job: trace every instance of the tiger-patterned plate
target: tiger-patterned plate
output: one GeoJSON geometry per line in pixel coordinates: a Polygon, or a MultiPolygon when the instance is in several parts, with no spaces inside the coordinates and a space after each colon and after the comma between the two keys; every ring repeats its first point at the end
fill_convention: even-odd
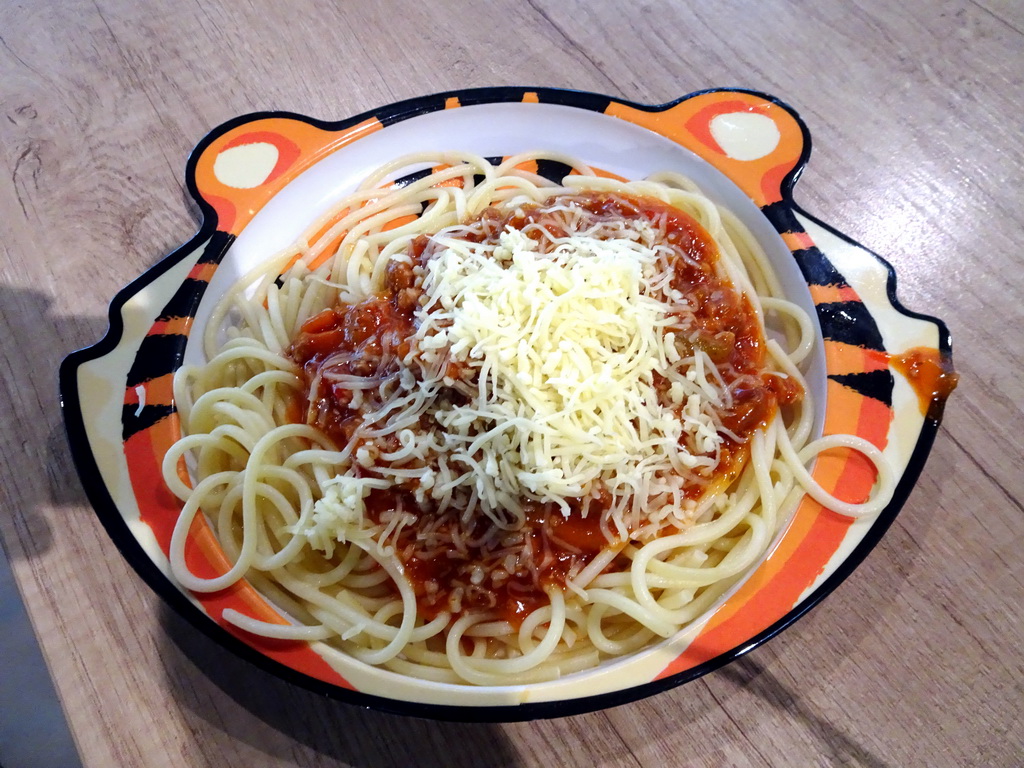
{"type": "MultiPolygon", "coordinates": [[[[661,106],[645,106],[595,94],[542,88],[491,88],[453,92],[404,101],[333,124],[287,113],[246,114],[217,128],[201,141],[187,164],[186,182],[204,217],[196,236],[117,294],[110,307],[110,331],[96,345],[69,355],[59,371],[64,415],[74,457],[87,494],[114,542],[146,582],[188,620],[231,651],[294,683],[338,699],[395,712],[442,719],[505,721],[576,714],[629,701],[690,681],[747,652],[795,621],[848,577],[892,523],[922,468],[941,418],[943,373],[950,370],[950,338],[943,322],[905,310],[896,299],[894,273],[888,263],[807,214],[793,202],[792,190],[810,154],[810,136],[794,110],[766,94],[732,89],[701,91],[661,106]],[[182,361],[202,359],[197,337],[218,297],[251,266],[292,242],[316,213],[350,190],[365,174],[401,154],[456,148],[495,158],[539,147],[568,153],[624,177],[639,178],[659,170],[677,170],[695,179],[708,195],[737,214],[759,239],[779,274],[787,294],[815,317],[822,333],[808,379],[819,403],[818,432],[859,434],[881,448],[900,479],[892,503],[875,518],[855,520],[824,510],[809,498],[803,501],[762,562],[714,608],[679,634],[642,652],[546,683],[486,688],[429,683],[364,665],[322,644],[268,640],[249,635],[220,619],[226,607],[264,619],[279,615],[246,581],[216,594],[187,594],[169,575],[167,552],[180,504],[162,484],[161,458],[180,433],[170,381],[182,361]]],[[[861,455],[836,450],[818,458],[814,478],[840,498],[862,498],[874,481],[874,470],[861,455]]],[[[208,573],[223,565],[223,553],[202,523],[189,546],[208,573]]]]}

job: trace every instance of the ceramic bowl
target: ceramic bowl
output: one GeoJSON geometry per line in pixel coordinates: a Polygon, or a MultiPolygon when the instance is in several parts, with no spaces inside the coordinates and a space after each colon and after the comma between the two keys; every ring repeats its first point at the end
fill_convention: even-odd
{"type": "MultiPolygon", "coordinates": [[[[950,357],[949,335],[941,321],[905,310],[896,300],[894,272],[885,261],[806,213],[793,202],[793,188],[810,154],[810,135],[796,111],[768,94],[723,88],[691,94],[667,104],[651,107],[591,93],[537,88],[499,88],[450,92],[402,102],[335,123],[284,113],[260,113],[235,118],[202,139],[187,163],[186,185],[203,212],[197,235],[117,294],[110,307],[110,331],[97,345],[71,354],[61,367],[62,401],[70,443],[85,489],[108,533],[140,576],[185,618],[234,653],[287,680],[336,699],[395,712],[442,719],[507,721],[575,714],[634,700],[697,678],[761,644],[804,614],[851,574],[893,521],[923,466],[941,415],[941,403],[899,372],[893,361],[910,351],[946,364],[950,357]],[[893,502],[877,516],[853,521],[804,498],[766,555],[713,609],[675,636],[625,658],[547,683],[490,687],[445,685],[415,680],[358,662],[323,644],[274,641],[251,636],[220,619],[227,607],[258,616],[274,608],[246,582],[214,595],[189,594],[169,574],[167,550],[180,504],[162,484],[161,457],[180,434],[170,382],[177,366],[203,359],[198,337],[217,298],[249,268],[292,242],[318,212],[351,190],[370,171],[403,153],[460,148],[490,158],[538,148],[562,151],[627,178],[639,178],[660,170],[682,171],[742,219],[765,248],[790,298],[804,306],[820,327],[820,339],[807,377],[821,407],[816,432],[857,434],[881,448],[899,478],[893,502]]],[[[874,480],[872,467],[859,455],[835,450],[816,461],[813,477],[840,498],[861,498],[874,480]]],[[[220,555],[215,544],[196,542],[212,564],[220,555]]]]}

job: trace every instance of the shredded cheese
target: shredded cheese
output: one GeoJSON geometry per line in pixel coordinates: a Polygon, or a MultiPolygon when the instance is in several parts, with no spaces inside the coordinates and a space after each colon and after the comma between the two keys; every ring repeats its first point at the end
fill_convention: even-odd
{"type": "MultiPolygon", "coordinates": [[[[530,503],[556,506],[564,516],[587,515],[596,498],[609,533],[623,539],[670,524],[682,527],[693,521],[699,508],[685,490],[708,485],[718,465],[723,436],[722,413],[731,398],[713,361],[692,342],[700,327],[685,295],[672,287],[675,259],[690,258],[668,243],[664,223],[594,217],[571,205],[553,207],[564,225],[551,231],[535,222],[475,241],[461,225],[434,234],[425,263],[414,270],[423,293],[415,317],[417,330],[398,372],[380,383],[374,408],[359,407],[363,418],[344,454],[360,476],[338,475],[317,503],[303,531],[313,547],[330,553],[333,543],[371,535],[381,543],[408,524],[415,524],[420,546],[464,553],[469,545],[463,538],[479,515],[490,519],[490,531],[520,531],[530,503]],[[439,510],[434,524],[402,514],[373,523],[365,519],[364,497],[376,487],[399,487],[412,494],[420,507],[439,510]],[[455,527],[442,522],[449,512],[462,521],[455,527]]],[[[532,562],[527,539],[506,544],[521,562],[532,562]]]]}
{"type": "MultiPolygon", "coordinates": [[[[537,241],[508,227],[495,244],[477,244],[455,237],[436,236],[439,251],[428,261],[423,283],[427,299],[419,314],[418,351],[426,370],[441,371],[446,358],[467,366],[476,376],[471,401],[439,407],[432,414],[442,429],[442,449],[451,464],[471,470],[450,478],[452,483],[471,482],[482,501],[516,510],[523,498],[555,503],[568,515],[567,499],[588,496],[600,483],[617,501],[616,524],[625,528],[624,512],[633,499],[678,510],[678,492],[692,468],[710,459],[692,454],[683,447],[685,435],[706,454],[714,454],[720,439],[705,376],[688,378],[692,360],[685,360],[677,339],[685,329],[659,282],[667,269],[654,231],[633,230],[630,237],[608,237],[582,233],[554,239],[554,247],[540,253],[537,241]],[[669,379],[667,403],[656,389],[655,371],[669,379]]],[[[439,373],[426,386],[451,386],[451,379],[439,373]]]]}
{"type": "MultiPolygon", "coordinates": [[[[366,530],[365,515],[365,499],[372,488],[386,488],[390,484],[379,479],[354,477],[346,475],[338,475],[324,483],[324,494],[313,506],[311,517],[307,524],[301,520],[289,528],[289,532],[306,537],[314,548],[324,551],[328,557],[332,556],[335,543],[344,543],[360,536],[360,532],[366,530]]],[[[368,532],[362,537],[369,537],[368,532]]]]}

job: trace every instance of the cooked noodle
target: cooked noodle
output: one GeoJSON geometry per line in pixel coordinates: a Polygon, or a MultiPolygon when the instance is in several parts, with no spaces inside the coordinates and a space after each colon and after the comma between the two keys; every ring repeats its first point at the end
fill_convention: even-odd
{"type": "Polygon", "coordinates": [[[602,177],[575,159],[549,153],[520,154],[497,165],[468,153],[403,157],[383,167],[313,224],[299,242],[238,282],[220,302],[204,332],[207,364],[179,370],[173,389],[184,435],[164,457],[166,485],[185,503],[171,542],[171,570],[185,589],[214,593],[245,578],[292,622],[273,625],[227,610],[224,619],[251,633],[282,639],[327,642],[363,663],[438,682],[501,685],[551,679],[643,648],[698,618],[763,557],[788,513],[804,493],[840,514],[856,517],[879,513],[891,496],[894,479],[880,451],[859,437],[837,435],[810,442],[814,406],[799,368],[815,343],[811,318],[787,299],[759,245],[734,215],[717,207],[687,179],[667,172],[636,183],[602,177]],[[713,288],[732,285],[759,336],[769,316],[772,333],[759,344],[757,376],[714,362],[716,341],[688,332],[687,297],[676,289],[690,251],[674,245],[661,203],[667,203],[709,236],[715,263],[713,288]],[[586,372],[557,389],[582,348],[567,341],[552,346],[549,322],[573,323],[557,313],[570,296],[611,339],[630,323],[657,326],[657,333],[621,339],[625,371],[639,397],[623,415],[611,412],[622,381],[592,386],[595,414],[619,442],[577,414],[586,372]],[[552,286],[571,274],[573,282],[540,303],[515,357],[520,384],[494,361],[506,355],[494,323],[462,328],[492,279],[508,282],[506,300],[540,270],[552,286]],[[818,453],[840,446],[862,452],[879,470],[873,496],[859,505],[836,500],[812,479],[806,467],[818,453]],[[384,346],[370,366],[364,347],[309,353],[309,347],[368,309],[393,313],[394,339],[371,329],[370,341],[384,346]],[[195,576],[184,562],[187,533],[198,514],[205,514],[233,567],[217,578],[195,576]],[[769,382],[779,401],[738,435],[737,398],[754,385],[769,382]],[[558,186],[528,169],[538,159],[564,163],[575,171],[558,186]],[[616,315],[605,310],[619,299],[601,281],[640,288],[616,315]],[[531,374],[564,400],[549,413],[531,374]],[[524,358],[543,341],[546,357],[530,369],[524,358]],[[423,167],[433,170],[397,184],[389,180],[423,167]],[[455,559],[461,569],[457,578],[435,564],[455,559]],[[614,447],[631,446],[633,458],[616,461],[614,447]],[[192,486],[178,473],[184,459],[192,486]]]}

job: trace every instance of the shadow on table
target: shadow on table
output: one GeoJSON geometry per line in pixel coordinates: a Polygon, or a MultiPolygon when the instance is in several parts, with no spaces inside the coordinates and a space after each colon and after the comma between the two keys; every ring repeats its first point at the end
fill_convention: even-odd
{"type": "MultiPolygon", "coordinates": [[[[912,572],[917,555],[922,551],[920,541],[927,533],[927,529],[934,521],[919,519],[913,520],[913,535],[898,518],[860,567],[854,577],[864,579],[864,587],[859,591],[855,605],[848,606],[849,610],[835,610],[829,603],[842,602],[840,595],[834,595],[802,619],[795,630],[821,622],[827,624],[831,653],[837,659],[851,658],[870,635],[875,620],[893,610],[900,592],[912,572]]],[[[736,689],[753,695],[795,724],[801,724],[818,744],[819,751],[826,763],[832,765],[858,765],[870,768],[889,768],[890,764],[844,732],[845,721],[833,722],[805,702],[804,696],[781,681],[769,667],[748,655],[715,673],[736,689]]],[[[937,480],[941,485],[948,481],[949,475],[943,475],[937,480]]]]}
{"type": "Polygon", "coordinates": [[[852,739],[833,723],[823,718],[804,703],[800,695],[781,682],[771,671],[748,656],[728,665],[717,673],[734,685],[754,695],[772,707],[785,713],[793,722],[803,724],[819,743],[822,756],[828,765],[855,765],[867,768],[891,768],[891,764],[886,762],[852,739]]]}
{"type": "MultiPolygon", "coordinates": [[[[512,766],[518,764],[517,754],[498,725],[436,722],[380,713],[327,699],[281,680],[230,653],[188,623],[167,606],[161,606],[164,646],[161,651],[170,691],[180,707],[232,738],[278,759],[298,762],[295,742],[349,765],[365,768],[415,764],[418,768],[472,766],[512,766]],[[225,704],[222,693],[232,700],[225,704]]],[[[223,764],[215,746],[207,753],[197,744],[210,766],[223,764]]]]}
{"type": "MultiPolygon", "coordinates": [[[[930,527],[941,524],[932,517],[907,510],[893,524],[852,577],[862,582],[855,599],[846,596],[847,604],[843,606],[843,587],[800,620],[791,631],[798,634],[805,629],[810,637],[828,632],[829,654],[806,660],[809,665],[819,664],[828,658],[839,660],[855,657],[864,643],[870,642],[875,623],[899,608],[898,597],[914,570],[930,527]]],[[[721,700],[728,707],[730,697],[741,692],[751,695],[793,724],[802,726],[817,745],[824,765],[858,765],[870,768],[889,768],[892,764],[848,734],[848,729],[858,730],[856,725],[842,720],[829,720],[810,703],[800,689],[787,686],[772,670],[773,649],[785,646],[787,632],[766,647],[732,662],[703,680],[709,687],[716,678],[726,683],[731,690],[721,700]]],[[[932,479],[941,489],[946,483],[955,482],[955,467],[950,472],[934,473],[932,479]]],[[[799,676],[803,683],[815,686],[820,694],[828,681],[812,682],[813,665],[799,676]]],[[[782,648],[781,655],[793,657],[782,648]]],[[[826,689],[823,695],[834,697],[826,689]]]]}
{"type": "Polygon", "coordinates": [[[107,317],[61,315],[49,296],[37,290],[0,285],[0,328],[7,340],[3,356],[2,382],[8,416],[0,429],[3,440],[3,458],[8,469],[0,491],[3,508],[18,516],[22,547],[7,547],[12,556],[35,556],[48,550],[52,543],[52,533],[46,508],[73,508],[91,511],[71,458],[59,405],[57,370],[62,359],[73,350],[99,341],[107,327],[107,317]]]}

